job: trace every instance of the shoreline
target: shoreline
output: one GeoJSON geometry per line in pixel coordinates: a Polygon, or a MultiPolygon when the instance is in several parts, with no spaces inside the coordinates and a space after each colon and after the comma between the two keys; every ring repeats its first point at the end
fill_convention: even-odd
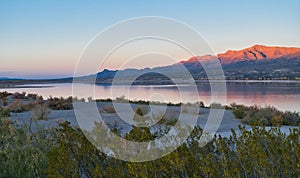
{"type": "MultiPolygon", "coordinates": [[[[25,92],[19,93],[0,92],[1,96],[0,105],[0,111],[7,111],[14,115],[19,113],[30,112],[38,105],[44,106],[53,111],[59,112],[64,111],[74,111],[74,104],[80,103],[85,104],[96,104],[99,111],[103,111],[107,114],[115,114],[120,110],[115,110],[115,104],[120,105],[130,105],[130,108],[123,107],[128,110],[121,109],[127,114],[129,108],[135,110],[140,107],[145,109],[155,115],[161,113],[160,109],[164,112],[164,108],[173,108],[173,113],[183,112],[188,114],[201,116],[206,113],[205,119],[209,116],[208,113],[213,110],[224,110],[221,112],[230,113],[230,117],[229,118],[240,122],[243,121],[248,125],[252,123],[252,120],[257,120],[264,119],[265,125],[274,125],[271,121],[275,118],[276,122],[281,123],[280,125],[300,125],[300,112],[285,111],[281,111],[274,107],[270,106],[266,106],[264,107],[259,105],[245,106],[247,105],[233,103],[224,105],[217,103],[213,103],[209,105],[206,105],[201,101],[191,103],[191,102],[178,103],[174,102],[164,102],[141,100],[131,100],[124,97],[118,97],[115,99],[106,98],[108,99],[82,99],[70,96],[66,98],[60,97],[52,97],[45,99],[39,95],[25,92]],[[186,108],[198,108],[199,112],[186,113],[186,108]],[[151,110],[156,107],[160,110],[151,110]],[[265,121],[267,117],[269,121],[265,121]],[[283,120],[286,118],[291,120],[283,120]],[[249,118],[249,113],[252,118],[249,118]],[[109,112],[105,111],[107,108],[109,112]]],[[[113,117],[119,117],[117,114],[113,117]]],[[[30,118],[29,114],[28,118],[30,118]]]]}
{"type": "MultiPolygon", "coordinates": [[[[222,116],[220,124],[215,132],[210,132],[208,128],[207,133],[212,137],[215,135],[220,135],[223,137],[227,137],[231,136],[231,130],[238,131],[240,126],[244,127],[248,130],[251,130],[252,126],[248,124],[243,123],[242,120],[235,117],[232,110],[224,109],[224,113],[222,116]]],[[[69,122],[72,127],[79,127],[79,122],[73,109],[63,110],[51,110],[46,120],[38,120],[39,126],[45,128],[58,127],[60,123],[69,122]]],[[[99,112],[101,116],[101,120],[109,126],[118,126],[118,128],[121,128],[123,135],[130,132],[133,126],[126,122],[126,119],[119,116],[120,113],[112,112],[104,112],[104,108],[113,104],[109,101],[95,101],[99,112]]],[[[197,121],[194,125],[204,129],[208,123],[209,113],[215,108],[201,107],[199,109],[199,113],[188,112],[180,113],[188,117],[195,117],[197,114],[197,121]]],[[[22,126],[24,124],[29,126],[31,122],[32,112],[31,110],[18,113],[11,113],[8,118],[12,121],[22,126]]],[[[178,110],[181,107],[177,105],[168,106],[168,111],[165,116],[167,122],[172,122],[172,118],[174,113],[178,112],[178,110]]],[[[290,125],[285,125],[277,126],[271,125],[269,126],[262,126],[269,130],[275,128],[280,128],[281,131],[288,135],[289,129],[298,128],[298,126],[290,125]]],[[[146,104],[135,103],[131,103],[135,111],[138,108],[142,108],[146,104]]],[[[156,123],[155,125],[150,126],[151,130],[156,130],[165,124],[156,123]]],[[[122,109],[122,105],[124,105],[127,103],[118,103],[118,107],[121,107],[121,114],[122,115],[127,112],[122,109]]],[[[161,110],[164,106],[156,105],[155,109],[161,110]]],[[[81,104],[90,104],[85,102],[81,104]]],[[[185,121],[189,123],[188,119],[185,121]]],[[[36,128],[33,127],[33,129],[38,129],[36,128]]],[[[81,124],[83,123],[81,120],[81,124]]],[[[159,114],[159,112],[156,113],[159,114]]],[[[131,116],[134,117],[134,115],[131,116]]]]}
{"type": "MultiPolygon", "coordinates": [[[[48,81],[44,80],[0,80],[0,89],[4,89],[25,88],[46,88],[55,87],[50,84],[60,84],[73,83],[72,81],[58,81],[52,80],[48,81]],[[49,84],[49,86],[44,86],[45,84],[49,84]]],[[[249,84],[262,83],[272,83],[293,84],[300,84],[300,80],[195,80],[196,86],[197,84],[218,83],[223,83],[224,81],[227,83],[237,83],[241,84],[245,83],[246,84],[251,83],[249,84]]],[[[176,84],[168,82],[169,81],[161,82],[151,81],[150,83],[147,81],[139,81],[135,83],[131,83],[124,81],[126,82],[121,83],[117,83],[114,85],[120,86],[130,86],[128,85],[137,86],[176,86],[176,84]]],[[[110,82],[97,82],[93,83],[85,81],[79,81],[74,83],[84,84],[87,84],[103,86],[112,86],[113,84],[110,82]]],[[[194,83],[180,82],[179,81],[178,85],[183,86],[185,85],[188,86],[194,83]]]]}

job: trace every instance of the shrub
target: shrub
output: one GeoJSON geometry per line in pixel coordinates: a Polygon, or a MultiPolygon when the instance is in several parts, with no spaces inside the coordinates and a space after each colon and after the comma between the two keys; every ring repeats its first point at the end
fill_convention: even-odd
{"type": "Polygon", "coordinates": [[[241,119],[244,124],[255,125],[275,126],[286,125],[294,125],[294,126],[298,125],[300,121],[300,117],[298,113],[294,112],[295,113],[289,112],[284,112],[280,111],[273,107],[267,107],[263,108],[259,106],[254,105],[254,106],[247,107],[242,105],[237,105],[233,104],[231,105],[233,113],[234,114],[236,118],[241,119]]]}
{"type": "Polygon", "coordinates": [[[109,105],[105,105],[102,110],[103,113],[116,113],[116,111],[114,107],[115,106],[109,105]]]}
{"type": "Polygon", "coordinates": [[[284,122],[281,124],[286,125],[292,125],[297,126],[300,122],[300,117],[298,113],[294,112],[286,111],[283,115],[283,120],[282,122],[284,122]]]}
{"type": "MultiPolygon", "coordinates": [[[[80,130],[70,127],[69,123],[65,124],[58,131],[57,145],[49,154],[49,161],[48,174],[54,177],[126,177],[224,177],[297,177],[300,171],[299,167],[300,147],[299,138],[300,134],[299,129],[293,129],[288,136],[282,133],[277,129],[266,130],[261,127],[252,127],[252,131],[241,127],[238,133],[232,130],[232,136],[228,138],[216,137],[210,141],[203,147],[199,147],[199,142],[202,131],[200,128],[195,128],[185,144],[182,145],[168,155],[156,160],[141,163],[121,161],[107,156],[100,152],[92,146],[84,136],[80,130]]],[[[132,141],[143,142],[153,140],[157,137],[162,136],[158,133],[151,133],[149,128],[132,127],[134,128],[122,138],[132,141]]],[[[113,145],[119,150],[127,151],[122,147],[124,144],[113,145]]],[[[101,134],[95,134],[96,138],[101,135],[101,139],[103,139],[101,134]]],[[[94,131],[92,133],[99,133],[94,131]]]]}
{"type": "Polygon", "coordinates": [[[9,109],[5,108],[1,108],[0,106],[0,118],[5,117],[9,117],[10,116],[10,112],[9,109]]]}
{"type": "Polygon", "coordinates": [[[8,107],[10,111],[16,113],[20,113],[26,111],[30,110],[29,109],[27,106],[27,105],[22,104],[22,103],[21,99],[18,99],[16,100],[12,103],[11,103],[9,107],[8,107]]]}
{"type": "Polygon", "coordinates": [[[40,98],[39,97],[37,94],[27,94],[27,96],[28,98],[36,100],[40,98]]]}
{"type": "Polygon", "coordinates": [[[141,126],[146,126],[144,125],[148,122],[151,122],[153,118],[147,116],[145,116],[149,113],[150,109],[149,105],[141,105],[135,110],[135,114],[133,120],[135,123],[141,126]]]}
{"type": "Polygon", "coordinates": [[[47,103],[50,109],[55,110],[68,110],[73,109],[73,103],[72,105],[73,99],[74,98],[70,97],[66,98],[68,99],[61,98],[63,97],[59,98],[53,97],[55,98],[50,97],[47,101],[47,103]]]}
{"type": "Polygon", "coordinates": [[[199,107],[205,108],[204,102],[202,101],[198,102],[195,103],[199,105],[199,107]]]}
{"type": "Polygon", "coordinates": [[[8,91],[3,91],[5,92],[0,92],[0,99],[6,98],[11,95],[13,94],[6,92],[8,91]]]}
{"type": "Polygon", "coordinates": [[[1,164],[0,173],[0,177],[45,177],[48,164],[47,154],[52,146],[53,148],[52,142],[53,143],[51,136],[52,134],[52,130],[42,130],[38,132],[33,133],[29,133],[27,126],[17,127],[14,126],[15,123],[8,119],[0,119],[0,135],[1,133],[0,142],[0,166],[1,164]]]}
{"type": "MultiPolygon", "coordinates": [[[[262,177],[298,177],[300,172],[299,165],[300,159],[300,128],[291,129],[289,134],[282,133],[278,128],[274,128],[267,130],[262,127],[253,127],[250,131],[241,126],[238,131],[232,131],[232,136],[226,138],[220,137],[215,137],[211,140],[203,147],[199,147],[200,136],[202,136],[202,129],[198,127],[194,128],[187,141],[172,152],[156,160],[145,162],[127,162],[116,159],[105,154],[99,151],[96,147],[92,145],[79,128],[71,127],[69,122],[61,123],[59,127],[54,130],[39,130],[33,133],[28,132],[27,126],[16,128],[13,122],[7,119],[0,119],[0,163],[1,167],[0,172],[0,177],[146,177],[262,177]]],[[[151,133],[150,128],[145,128],[133,127],[131,131],[121,137],[131,141],[142,142],[153,140],[162,136],[166,132],[159,132],[151,133]]],[[[95,134],[95,139],[106,139],[105,135],[106,131],[102,132],[101,128],[103,127],[101,123],[97,123],[95,129],[90,132],[95,134]]],[[[132,150],[126,150],[125,144],[121,143],[116,145],[111,145],[112,150],[113,149],[131,153],[132,150]]]]}
{"type": "Polygon", "coordinates": [[[183,104],[181,103],[173,103],[169,102],[168,104],[167,102],[167,106],[181,106],[183,104]]]}
{"type": "Polygon", "coordinates": [[[226,108],[219,103],[211,103],[209,107],[213,109],[223,109],[226,108]]]}
{"type": "Polygon", "coordinates": [[[116,101],[121,103],[125,102],[129,102],[128,101],[125,97],[125,95],[123,95],[121,96],[116,98],[116,101]]]}
{"type": "Polygon", "coordinates": [[[47,116],[50,114],[50,110],[47,104],[45,103],[41,103],[43,104],[36,104],[33,109],[32,112],[32,118],[35,120],[47,120],[47,116]]]}
{"type": "Polygon", "coordinates": [[[26,94],[26,92],[22,92],[22,93],[17,92],[13,94],[13,97],[16,99],[27,99],[26,94]]]}
{"type": "Polygon", "coordinates": [[[8,101],[6,97],[1,99],[3,106],[7,106],[8,105],[8,101]]]}
{"type": "Polygon", "coordinates": [[[158,124],[160,125],[173,126],[177,123],[178,119],[175,117],[171,117],[167,118],[165,115],[159,120],[158,124]]]}
{"type": "Polygon", "coordinates": [[[112,99],[108,98],[109,99],[96,99],[96,102],[112,102],[112,99]]]}
{"type": "Polygon", "coordinates": [[[136,109],[135,113],[140,116],[144,116],[148,114],[150,110],[150,109],[149,105],[141,105],[136,109]]]}

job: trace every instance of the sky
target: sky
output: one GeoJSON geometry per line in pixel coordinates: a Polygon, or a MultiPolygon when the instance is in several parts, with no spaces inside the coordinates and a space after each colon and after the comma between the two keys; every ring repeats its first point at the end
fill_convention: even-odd
{"type": "MultiPolygon", "coordinates": [[[[189,1],[167,0],[162,1],[158,0],[140,1],[136,0],[120,1],[64,0],[14,0],[0,0],[0,77],[35,78],[51,78],[72,76],[78,61],[86,47],[95,36],[112,25],[124,20],[144,16],[160,16],[177,20],[186,24],[198,31],[207,42],[215,54],[231,49],[242,49],[257,44],[276,46],[287,46],[300,47],[300,0],[273,1],[269,0],[221,1],[214,0],[206,1],[193,0],[189,1]]],[[[119,55],[112,62],[108,62],[105,68],[112,69],[118,69],[122,66],[139,68],[166,65],[173,61],[165,60],[151,60],[155,55],[150,55],[149,59],[144,58],[144,62],[137,62],[129,66],[124,64],[125,56],[119,55]]],[[[175,61],[183,60],[189,57],[188,54],[177,54],[175,61]]],[[[207,53],[211,54],[211,51],[203,51],[203,56],[207,53]]],[[[91,73],[87,67],[85,74],[91,73]]],[[[136,58],[142,60],[141,56],[136,58]]],[[[144,44],[150,41],[145,40],[144,44]]]]}

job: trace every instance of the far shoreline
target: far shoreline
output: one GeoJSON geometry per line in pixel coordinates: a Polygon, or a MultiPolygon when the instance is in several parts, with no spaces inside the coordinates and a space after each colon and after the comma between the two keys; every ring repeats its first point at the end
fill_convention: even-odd
{"type": "MultiPolygon", "coordinates": [[[[63,84],[72,83],[74,82],[71,80],[56,80],[58,79],[52,80],[26,80],[21,79],[23,80],[0,80],[0,89],[4,89],[25,88],[46,88],[55,87],[50,84],[63,84]],[[49,84],[49,86],[44,86],[45,84],[49,84]]],[[[265,80],[251,80],[253,79],[246,80],[217,80],[213,79],[215,80],[196,80],[193,82],[185,82],[182,80],[176,84],[181,85],[187,85],[207,83],[222,83],[226,81],[226,83],[288,83],[300,83],[300,80],[279,80],[275,79],[265,80]]],[[[151,81],[139,81],[132,83],[125,81],[121,83],[116,84],[114,85],[122,86],[122,85],[126,86],[130,85],[139,86],[151,86],[151,85],[155,86],[159,85],[164,86],[173,85],[171,86],[175,86],[177,85],[170,81],[157,81],[153,80],[151,81]]],[[[103,86],[111,86],[113,85],[111,81],[97,81],[93,83],[89,81],[78,81],[73,83],[90,84],[93,84],[103,86]]]]}

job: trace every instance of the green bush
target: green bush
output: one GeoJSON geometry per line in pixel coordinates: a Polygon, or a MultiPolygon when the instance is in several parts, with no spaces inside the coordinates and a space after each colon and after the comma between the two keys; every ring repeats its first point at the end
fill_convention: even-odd
{"type": "Polygon", "coordinates": [[[37,132],[33,133],[28,132],[30,130],[27,126],[19,127],[15,127],[13,122],[7,119],[0,119],[0,135],[1,133],[0,142],[0,177],[45,177],[48,166],[48,161],[47,154],[52,146],[51,134],[49,130],[41,130],[37,132]]]}
{"type": "MultiPolygon", "coordinates": [[[[69,122],[62,123],[55,129],[44,129],[37,126],[38,130],[34,131],[28,126],[16,126],[15,123],[8,119],[4,119],[0,117],[0,177],[299,177],[300,173],[300,128],[291,129],[289,134],[283,134],[277,126],[267,131],[264,127],[253,127],[250,131],[241,126],[238,131],[232,131],[232,136],[224,138],[220,136],[216,136],[203,147],[199,146],[199,142],[202,134],[202,129],[197,126],[192,132],[190,136],[185,143],[169,154],[159,159],[142,163],[132,162],[125,162],[105,155],[89,142],[83,133],[79,128],[71,126],[69,122]]],[[[149,128],[135,127],[133,126],[132,130],[120,137],[132,141],[143,142],[153,140],[161,137],[168,131],[163,129],[153,133],[149,128]]],[[[284,118],[288,118],[289,122],[294,121],[295,117],[294,113],[285,113],[279,117],[280,112],[274,117],[270,118],[277,122],[285,122],[284,118]]],[[[104,130],[94,129],[90,134],[95,134],[95,139],[99,139],[106,140],[107,132],[104,130]]],[[[112,145],[114,149],[127,151],[129,152],[133,150],[125,150],[124,143],[117,145],[112,145]]],[[[103,128],[102,123],[97,123],[95,128],[103,128]]],[[[258,116],[265,116],[265,110],[258,116]]],[[[252,108],[247,116],[254,113],[252,108]]],[[[264,117],[267,122],[269,118],[264,117]]],[[[114,133],[119,133],[117,129],[114,133]]]]}
{"type": "MultiPolygon", "coordinates": [[[[253,127],[250,131],[241,127],[238,132],[232,130],[232,136],[228,138],[216,137],[204,147],[199,147],[199,139],[202,131],[199,127],[194,130],[186,143],[173,152],[157,160],[142,163],[124,162],[107,156],[101,153],[90,144],[83,135],[81,131],[70,127],[69,124],[64,124],[62,129],[59,130],[59,142],[58,146],[50,152],[48,172],[50,177],[126,177],[297,177],[300,173],[300,158],[299,129],[293,129],[289,135],[285,135],[277,128],[266,131],[263,127],[253,127]]],[[[148,128],[142,128],[134,127],[124,138],[133,141],[147,141],[152,140],[162,135],[155,133],[152,134],[148,128]]]]}
{"type": "Polygon", "coordinates": [[[0,118],[5,117],[3,118],[8,117],[10,116],[10,112],[9,109],[5,108],[1,108],[0,106],[0,118]]]}
{"type": "Polygon", "coordinates": [[[236,118],[241,119],[241,120],[244,124],[253,125],[277,126],[284,125],[288,125],[297,126],[300,122],[300,117],[298,113],[294,112],[290,112],[288,111],[284,112],[280,111],[273,107],[265,107],[255,106],[257,105],[247,107],[247,106],[232,104],[231,106],[233,113],[234,114],[236,118]]]}
{"type": "Polygon", "coordinates": [[[235,117],[239,119],[243,119],[246,115],[246,107],[242,105],[237,105],[234,103],[230,105],[234,115],[235,115],[235,117]]]}
{"type": "Polygon", "coordinates": [[[286,111],[285,113],[284,111],[283,118],[283,125],[299,125],[300,121],[300,117],[299,114],[298,114],[295,112],[286,111]]]}

